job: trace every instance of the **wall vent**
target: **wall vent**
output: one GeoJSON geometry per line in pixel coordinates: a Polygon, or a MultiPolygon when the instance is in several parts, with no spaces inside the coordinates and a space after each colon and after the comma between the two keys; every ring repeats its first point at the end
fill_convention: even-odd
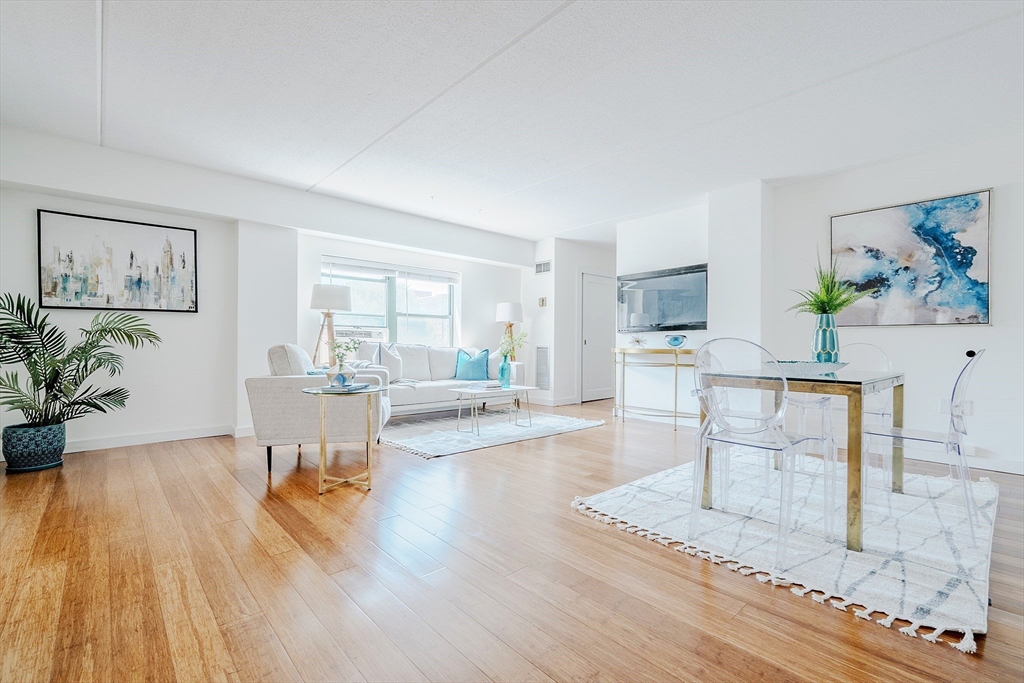
{"type": "Polygon", "coordinates": [[[547,273],[551,271],[551,261],[545,261],[543,262],[539,262],[535,264],[535,274],[547,273]]]}
{"type": "Polygon", "coordinates": [[[549,370],[549,347],[536,347],[536,381],[538,389],[546,391],[550,389],[549,370]]]}

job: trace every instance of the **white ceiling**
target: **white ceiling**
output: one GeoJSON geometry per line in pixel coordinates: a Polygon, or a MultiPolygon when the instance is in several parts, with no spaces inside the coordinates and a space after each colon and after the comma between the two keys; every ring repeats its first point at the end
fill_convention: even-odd
{"type": "Polygon", "coordinates": [[[0,119],[7,124],[534,239],[552,235],[595,241],[613,241],[615,221],[694,203],[710,190],[756,179],[800,177],[1024,127],[1024,2],[397,2],[68,2],[0,1],[0,119]]]}

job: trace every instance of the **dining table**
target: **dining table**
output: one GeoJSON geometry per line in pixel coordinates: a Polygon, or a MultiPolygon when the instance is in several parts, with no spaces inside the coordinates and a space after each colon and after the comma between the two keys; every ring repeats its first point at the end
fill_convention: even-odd
{"type": "MultiPolygon", "coordinates": [[[[863,492],[862,470],[863,402],[865,395],[892,390],[892,427],[903,428],[904,374],[899,372],[854,370],[841,369],[833,373],[813,374],[783,366],[784,383],[774,368],[767,373],[761,370],[704,373],[703,377],[711,386],[769,391],[775,392],[776,406],[780,405],[784,391],[802,394],[845,396],[847,400],[847,483],[846,492],[847,506],[846,545],[849,550],[860,552],[863,547],[863,523],[862,514],[863,492]]],[[[892,450],[892,491],[899,494],[903,492],[903,444],[896,440],[892,450]]],[[[711,448],[702,455],[707,458],[704,469],[705,475],[701,505],[706,509],[711,508],[711,487],[712,483],[711,448]]],[[[702,406],[700,417],[702,425],[706,415],[702,406]]]]}

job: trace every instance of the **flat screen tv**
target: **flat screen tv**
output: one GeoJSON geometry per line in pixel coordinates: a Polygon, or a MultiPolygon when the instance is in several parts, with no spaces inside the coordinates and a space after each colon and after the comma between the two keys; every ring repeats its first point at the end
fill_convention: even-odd
{"type": "Polygon", "coordinates": [[[645,332],[707,329],[707,264],[618,276],[618,288],[617,327],[619,332],[645,332]]]}

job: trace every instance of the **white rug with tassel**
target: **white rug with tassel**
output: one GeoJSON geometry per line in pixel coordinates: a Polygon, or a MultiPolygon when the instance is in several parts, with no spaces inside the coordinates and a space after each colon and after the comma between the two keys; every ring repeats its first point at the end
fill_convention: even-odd
{"type": "Polygon", "coordinates": [[[603,425],[604,421],[588,420],[550,413],[534,412],[530,425],[525,411],[521,411],[519,425],[512,423],[506,410],[481,412],[479,419],[479,434],[470,431],[470,422],[465,411],[461,421],[461,431],[457,431],[457,417],[448,416],[409,420],[391,421],[385,427],[381,436],[382,443],[419,455],[427,459],[559,434],[603,425]]]}
{"type": "MultiPolygon", "coordinates": [[[[701,510],[699,535],[689,540],[693,468],[690,463],[584,498],[577,498],[571,506],[584,514],[681,551],[777,585],[791,585],[792,592],[845,611],[852,608],[856,616],[892,628],[896,620],[909,622],[898,629],[902,634],[936,642],[945,630],[964,634],[953,646],[965,652],[975,652],[974,634],[987,632],[989,574],[993,530],[999,487],[986,479],[972,484],[979,513],[973,546],[958,482],[950,479],[906,474],[903,494],[885,493],[881,486],[882,471],[872,468],[863,511],[863,552],[848,551],[845,546],[845,499],[836,501],[836,540],[828,541],[824,534],[822,460],[809,457],[805,472],[796,473],[793,514],[795,527],[790,536],[785,570],[773,571],[778,527],[779,473],[772,470],[771,495],[765,498],[763,454],[737,451],[732,455],[728,510],[701,510]]],[[[840,462],[836,498],[844,498],[846,469],[840,462]]],[[[717,484],[713,500],[718,503],[717,484]]]]}

